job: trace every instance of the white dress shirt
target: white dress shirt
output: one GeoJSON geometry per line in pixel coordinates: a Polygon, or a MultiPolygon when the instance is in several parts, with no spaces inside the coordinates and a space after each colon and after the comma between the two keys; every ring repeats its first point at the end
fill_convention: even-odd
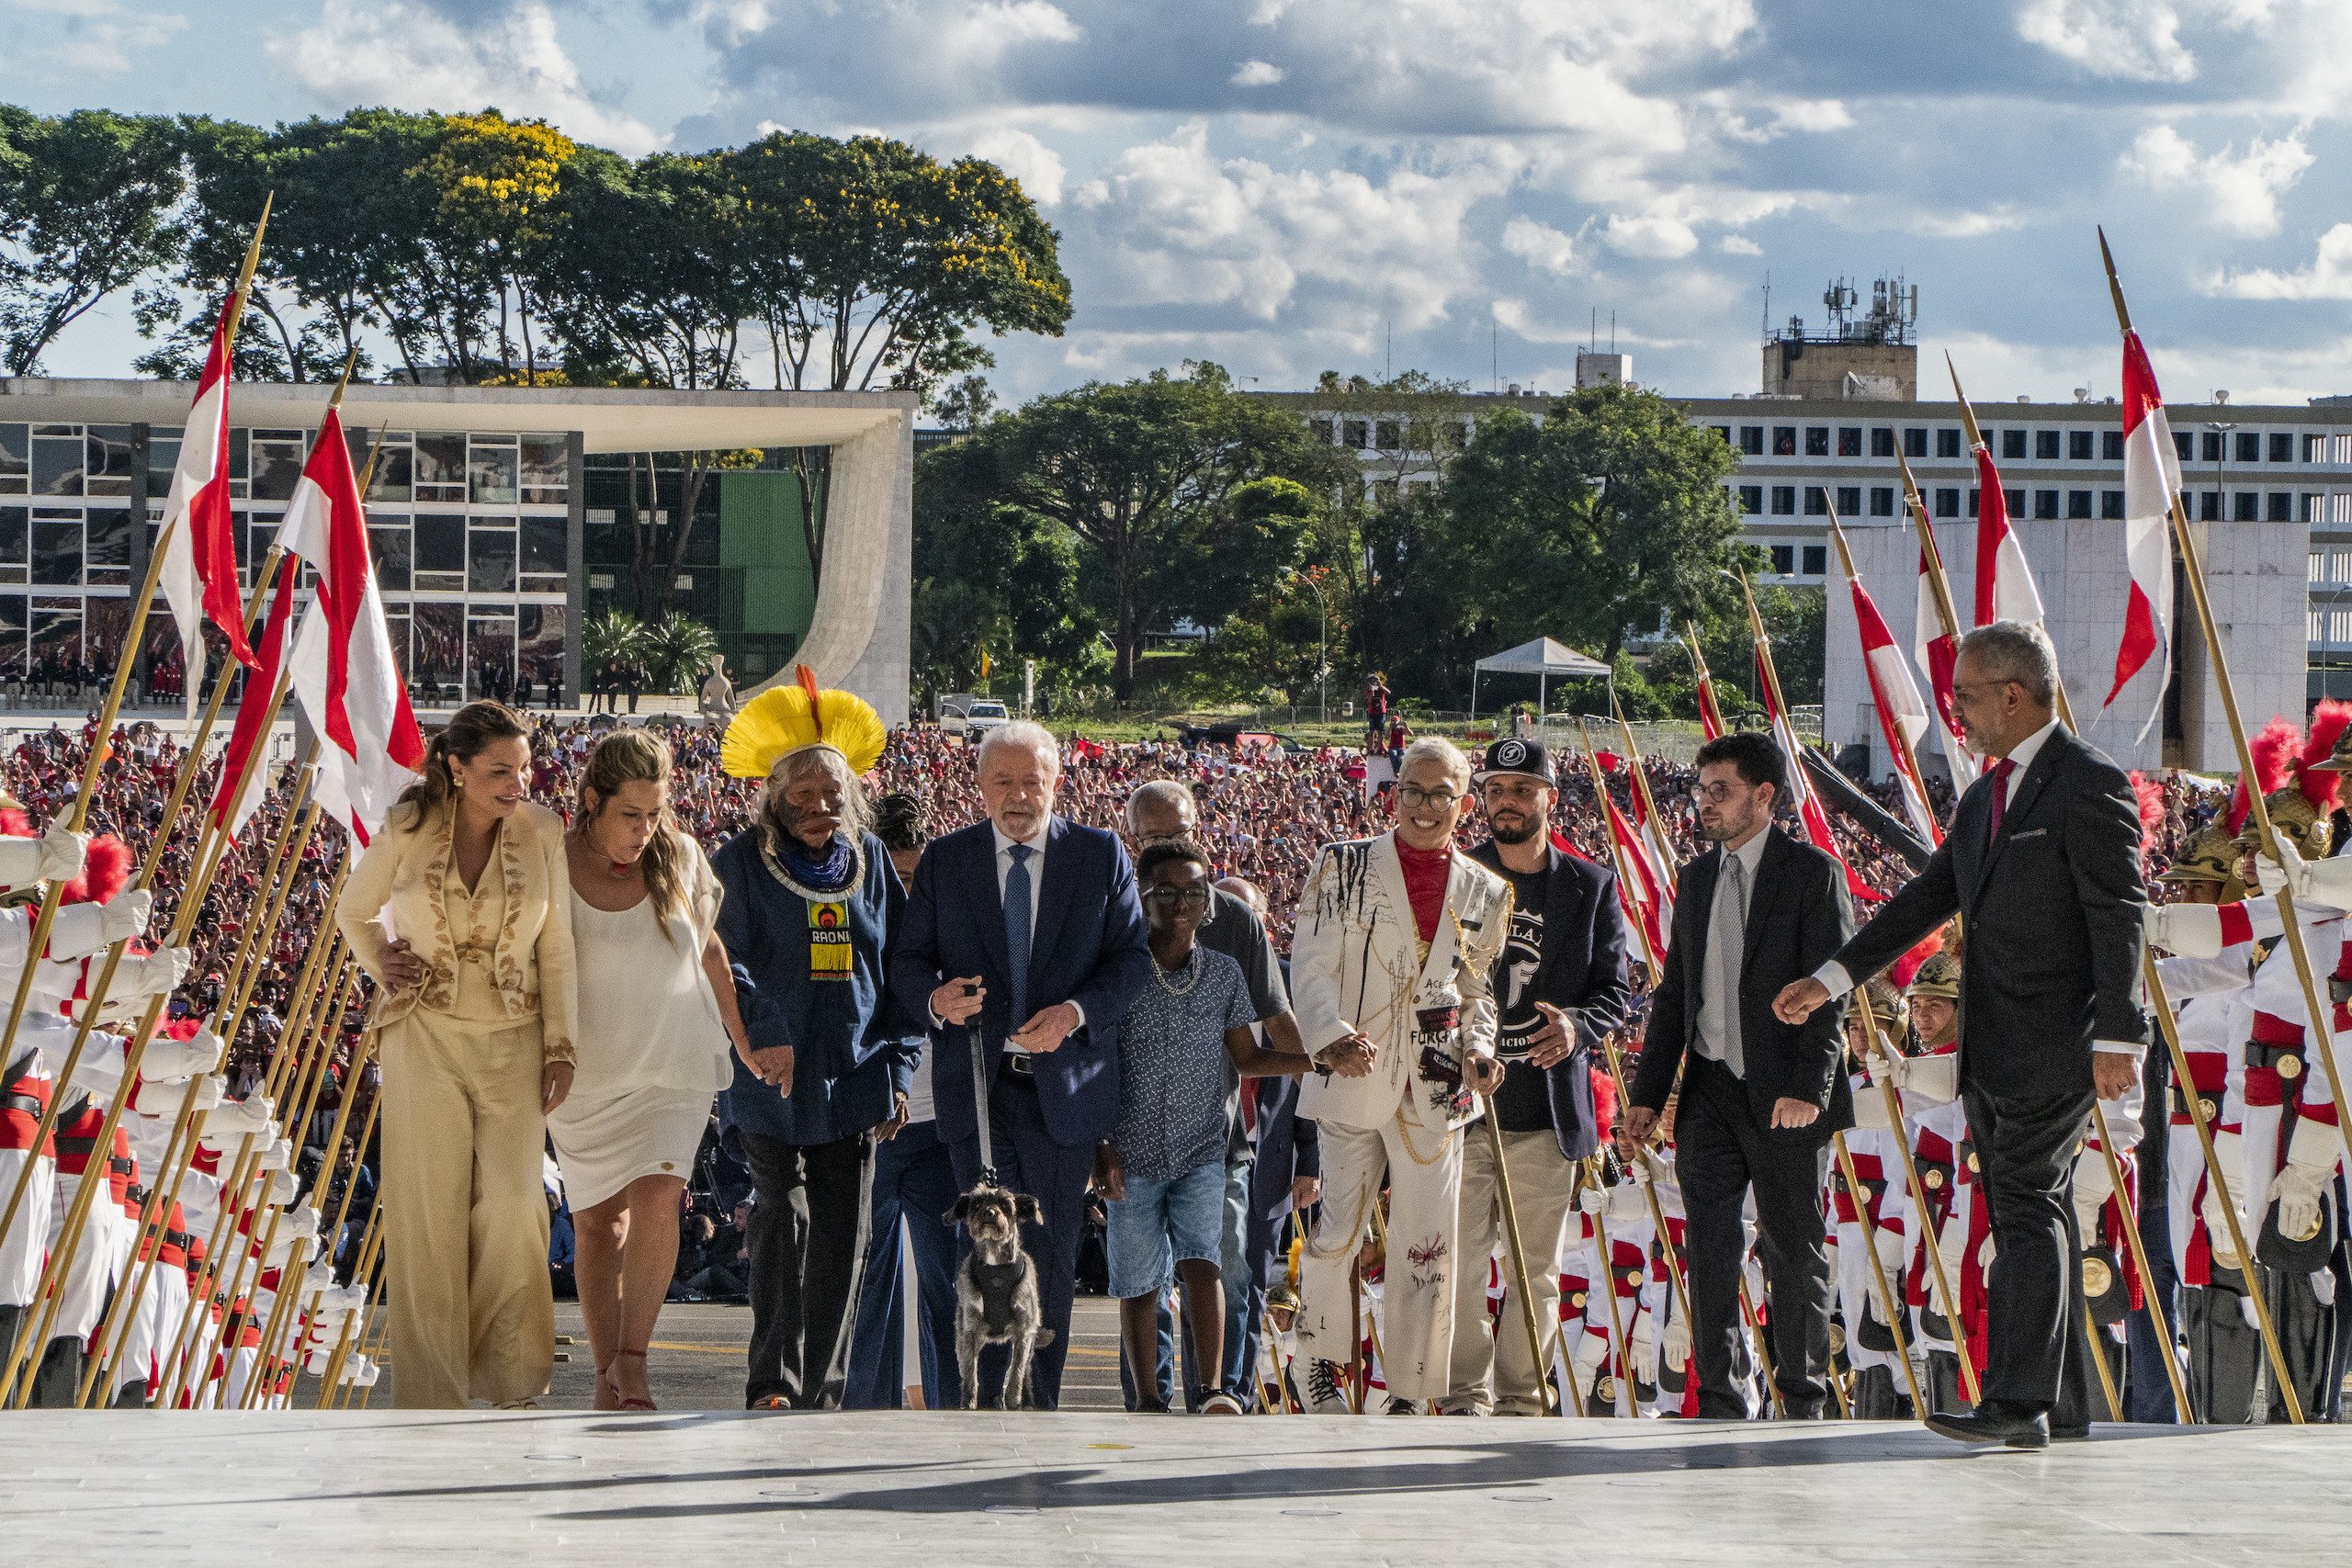
{"type": "MultiPolygon", "coordinates": [[[[2060,721],[2056,717],[2013,748],[2006,759],[2014,765],[2004,782],[2004,814],[2037,755],[2058,728],[2060,721]]],[[[1834,959],[1825,964],[1813,976],[1826,987],[1833,1000],[1853,988],[1851,978],[1844,967],[1834,959]]],[[[2103,1040],[2094,1040],[2094,1052],[2129,1055],[2136,1061],[2143,1057],[2146,1047],[2138,1043],[2103,1040]]]]}
{"type": "MultiPolygon", "coordinates": [[[[1702,977],[1701,1005],[1696,1021],[1699,1054],[1718,1061],[1724,1061],[1724,1042],[1726,1013],[1736,1014],[1737,998],[1719,998],[1702,977]]],[[[1758,871],[1770,830],[1770,825],[1755,833],[1736,851],[1724,850],[1724,857],[1740,862],[1749,908],[1741,910],[1743,934],[1757,886],[1758,871]]],[[[1713,897],[1717,902],[1730,896],[1729,878],[1720,867],[1713,897]]],[[[1702,973],[1711,977],[1716,957],[1711,951],[1702,973]]],[[[1713,931],[1715,908],[1712,903],[1704,930],[1713,931]]]]}

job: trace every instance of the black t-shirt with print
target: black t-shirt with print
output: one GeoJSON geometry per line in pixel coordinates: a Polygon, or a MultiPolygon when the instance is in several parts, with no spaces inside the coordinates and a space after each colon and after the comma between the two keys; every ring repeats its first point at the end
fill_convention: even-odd
{"type": "Polygon", "coordinates": [[[1541,961],[1544,920],[1550,873],[1548,865],[1533,873],[1500,872],[1511,883],[1514,903],[1510,934],[1496,962],[1489,982],[1498,1014],[1497,1054],[1506,1066],[1506,1078],[1493,1099],[1498,1128],[1507,1132],[1547,1131],[1552,1124],[1544,1072],[1525,1060],[1531,1037],[1544,1027],[1544,1015],[1535,1008],[1532,987],[1541,961]]]}

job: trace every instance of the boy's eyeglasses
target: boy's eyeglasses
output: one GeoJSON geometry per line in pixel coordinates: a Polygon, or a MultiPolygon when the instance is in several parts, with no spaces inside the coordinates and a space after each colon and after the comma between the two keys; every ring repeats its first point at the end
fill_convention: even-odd
{"type": "Polygon", "coordinates": [[[1152,889],[1146,897],[1166,906],[1206,907],[1211,898],[1211,890],[1204,888],[1180,888],[1172,886],[1160,886],[1152,889]]]}

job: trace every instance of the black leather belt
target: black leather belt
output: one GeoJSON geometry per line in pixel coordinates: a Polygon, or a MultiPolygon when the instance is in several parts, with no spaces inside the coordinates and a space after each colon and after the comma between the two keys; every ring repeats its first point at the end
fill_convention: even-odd
{"type": "Polygon", "coordinates": [[[1024,1053],[1006,1053],[1003,1063],[1005,1070],[1022,1077],[1034,1079],[1035,1070],[1034,1056],[1024,1053]]]}
{"type": "Polygon", "coordinates": [[[0,1097],[0,1111],[18,1111],[38,1120],[43,1112],[44,1103],[37,1097],[29,1094],[11,1092],[0,1097]]]}
{"type": "MultiPolygon", "coordinates": [[[[2171,1085],[2174,1115],[2193,1118],[2188,1095],[2180,1082],[2176,1079],[2171,1085]]],[[[2200,1097],[2205,1122],[2210,1124],[2217,1123],[2221,1107],[2216,1099],[2200,1097]]]]}
{"type": "Polygon", "coordinates": [[[2290,1080],[2300,1078],[2305,1069],[2304,1046],[2301,1043],[2274,1045],[2249,1041],[2245,1047],[2245,1062],[2247,1067],[2275,1071],[2280,1078],[2290,1080]]]}

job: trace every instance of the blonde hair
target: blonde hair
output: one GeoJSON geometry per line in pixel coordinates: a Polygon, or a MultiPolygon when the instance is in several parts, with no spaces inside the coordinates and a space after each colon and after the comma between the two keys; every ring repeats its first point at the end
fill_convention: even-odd
{"type": "Polygon", "coordinates": [[[576,810],[571,834],[582,835],[628,783],[647,783],[661,788],[662,799],[653,834],[639,859],[647,887],[667,938],[675,943],[668,922],[686,910],[683,861],[693,846],[676,828],[666,792],[674,763],[668,744],[642,728],[617,728],[605,735],[590,752],[579,782],[576,810]]]}
{"type": "Polygon", "coordinates": [[[523,715],[493,700],[473,701],[459,709],[428,744],[422,777],[401,793],[398,804],[417,806],[418,813],[407,827],[413,832],[449,806],[457,790],[450,761],[469,761],[495,741],[514,739],[530,741],[534,727],[523,715]]]}
{"type": "Polygon", "coordinates": [[[1415,740],[1407,748],[1396,768],[1396,776],[1401,783],[1405,774],[1419,761],[1436,761],[1442,766],[1457,790],[1467,790],[1470,782],[1471,767],[1467,756],[1451,741],[1440,737],[1424,737],[1415,740]]]}

